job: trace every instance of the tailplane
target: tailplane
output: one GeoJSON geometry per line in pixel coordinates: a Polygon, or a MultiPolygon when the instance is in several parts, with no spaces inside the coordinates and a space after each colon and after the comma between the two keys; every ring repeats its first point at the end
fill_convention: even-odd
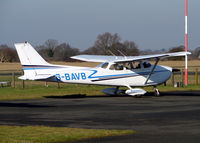
{"type": "MultiPolygon", "coordinates": [[[[42,67],[47,67],[52,66],[52,65],[46,62],[38,53],[28,42],[24,42],[26,43],[18,43],[14,44],[16,49],[22,66],[24,73],[24,75],[18,78],[25,80],[27,79],[32,80],[37,80],[40,74],[38,70],[36,70],[42,67]]],[[[46,77],[44,76],[42,76],[46,78],[52,76],[50,75],[46,75],[46,77]]]]}

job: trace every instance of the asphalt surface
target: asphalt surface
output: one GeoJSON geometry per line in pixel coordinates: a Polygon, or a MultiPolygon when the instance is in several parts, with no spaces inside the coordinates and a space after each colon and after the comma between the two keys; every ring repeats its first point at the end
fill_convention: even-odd
{"type": "Polygon", "coordinates": [[[127,97],[116,97],[102,96],[86,97],[83,95],[75,95],[60,97],[46,97],[45,99],[31,100],[5,101],[0,101],[0,125],[38,125],[66,127],[97,129],[125,129],[136,130],[135,134],[117,137],[110,137],[99,139],[97,139],[78,141],[82,143],[90,142],[107,143],[128,143],[132,142],[137,143],[166,143],[170,142],[187,143],[196,143],[200,142],[200,91],[198,92],[168,92],[162,93],[163,96],[159,97],[155,97],[150,94],[141,98],[127,97]]]}

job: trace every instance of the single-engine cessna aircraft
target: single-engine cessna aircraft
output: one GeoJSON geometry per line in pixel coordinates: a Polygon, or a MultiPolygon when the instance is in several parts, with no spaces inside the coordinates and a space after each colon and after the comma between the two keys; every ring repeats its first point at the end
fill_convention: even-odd
{"type": "Polygon", "coordinates": [[[157,65],[160,59],[163,58],[177,56],[184,56],[191,53],[187,52],[182,52],[159,54],[154,55],[134,56],[113,56],[91,55],[80,55],[71,57],[71,58],[89,62],[102,62],[99,66],[91,68],[91,67],[66,66],[60,65],[55,65],[47,63],[29,43],[25,42],[26,43],[16,43],[15,46],[22,66],[25,74],[18,79],[27,80],[46,81],[55,82],[72,83],[100,85],[116,86],[116,88],[112,88],[104,89],[103,92],[107,94],[114,95],[121,94],[122,90],[119,90],[119,87],[128,87],[124,94],[134,96],[138,96],[145,95],[146,91],[137,87],[153,86],[155,90],[155,95],[158,96],[160,95],[160,91],[155,87],[167,81],[170,77],[172,73],[172,68],[170,67],[157,65]],[[155,64],[153,65],[147,61],[153,59],[155,59],[155,64]]]}

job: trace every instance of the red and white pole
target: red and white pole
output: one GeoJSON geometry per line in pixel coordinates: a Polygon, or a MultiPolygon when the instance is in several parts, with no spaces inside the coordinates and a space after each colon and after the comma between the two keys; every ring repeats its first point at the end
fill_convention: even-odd
{"type": "MultiPolygon", "coordinates": [[[[185,0],[185,50],[187,53],[188,49],[188,34],[187,30],[188,28],[187,27],[188,23],[187,19],[188,11],[188,0],[185,0]]],[[[186,53],[185,58],[185,85],[188,85],[188,58],[186,53]]]]}

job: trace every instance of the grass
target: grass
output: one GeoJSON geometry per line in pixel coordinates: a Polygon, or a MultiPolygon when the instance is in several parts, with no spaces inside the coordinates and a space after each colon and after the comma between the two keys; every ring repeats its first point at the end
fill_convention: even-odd
{"type": "Polygon", "coordinates": [[[30,85],[25,87],[25,89],[23,89],[20,87],[15,88],[9,87],[0,88],[0,100],[6,100],[25,99],[32,99],[43,98],[47,96],[59,96],[76,95],[85,94],[89,96],[92,95],[104,95],[100,92],[106,87],[100,86],[90,86],[86,85],[68,84],[61,84],[61,88],[57,88],[57,86],[52,83],[47,87],[44,86],[44,84],[42,85],[38,83],[34,85],[32,84],[30,85]]]}
{"type": "MultiPolygon", "coordinates": [[[[52,82],[48,87],[46,87],[43,85],[36,84],[34,85],[26,86],[26,88],[25,89],[19,88],[20,87],[14,88],[10,87],[0,88],[0,100],[13,100],[32,99],[38,99],[45,98],[51,96],[77,96],[77,97],[81,95],[82,96],[94,96],[99,95],[104,96],[104,95],[101,91],[106,88],[111,88],[108,86],[87,85],[71,84],[61,84],[61,88],[57,88],[55,84],[54,86],[52,82]]],[[[185,87],[181,88],[175,88],[171,85],[165,86],[162,85],[157,88],[162,92],[171,91],[196,91],[200,90],[200,86],[198,85],[189,85],[185,87]]],[[[153,92],[154,91],[152,87],[146,87],[143,89],[149,92],[153,92]]],[[[125,87],[123,88],[123,87],[119,89],[128,89],[125,87]]]]}
{"type": "MultiPolygon", "coordinates": [[[[176,88],[174,86],[170,85],[164,86],[165,85],[162,85],[158,86],[158,89],[162,92],[177,91],[199,91],[200,90],[200,86],[198,85],[190,85],[182,87],[176,88]]],[[[144,89],[150,92],[153,92],[153,88],[151,87],[145,87],[144,89]]]]}
{"type": "MultiPolygon", "coordinates": [[[[87,96],[96,95],[103,95],[102,90],[106,88],[110,88],[111,87],[103,86],[88,85],[70,84],[60,84],[61,88],[57,89],[57,83],[48,83],[49,87],[45,87],[45,82],[31,81],[25,81],[25,89],[22,89],[22,81],[17,78],[17,76],[15,76],[15,88],[10,87],[0,88],[0,100],[5,100],[26,99],[30,99],[43,98],[46,96],[62,96],[86,94],[87,96]]],[[[167,87],[161,86],[157,87],[159,88],[161,92],[164,91],[185,90],[200,90],[200,86],[196,85],[194,85],[195,81],[194,75],[190,75],[189,78],[189,84],[194,84],[183,88],[174,88],[174,87],[170,85],[172,80],[168,80],[167,84],[168,86],[167,87]]],[[[3,73],[16,71],[20,71],[21,67],[20,63],[0,63],[0,73],[3,73]]],[[[86,66],[93,67],[97,65],[98,65],[98,63],[78,62],[71,63],[61,62],[56,62],[52,64],[54,64],[82,66],[86,66]]],[[[161,66],[162,65],[171,65],[175,66],[184,65],[184,61],[160,61],[161,66]]],[[[0,81],[12,81],[12,76],[0,76],[0,81]]],[[[189,61],[189,66],[200,66],[200,62],[196,60],[192,61],[189,61]]],[[[175,82],[177,81],[181,81],[181,76],[179,75],[175,75],[175,82]]],[[[151,86],[144,89],[148,91],[153,91],[151,86]]],[[[199,82],[200,80],[200,75],[199,77],[199,82]]]]}
{"type": "Polygon", "coordinates": [[[135,131],[127,130],[114,130],[94,129],[84,129],[74,128],[56,127],[36,126],[0,126],[0,143],[56,143],[61,142],[74,141],[92,138],[97,138],[111,136],[117,136],[122,135],[135,133],[135,131]]]}

